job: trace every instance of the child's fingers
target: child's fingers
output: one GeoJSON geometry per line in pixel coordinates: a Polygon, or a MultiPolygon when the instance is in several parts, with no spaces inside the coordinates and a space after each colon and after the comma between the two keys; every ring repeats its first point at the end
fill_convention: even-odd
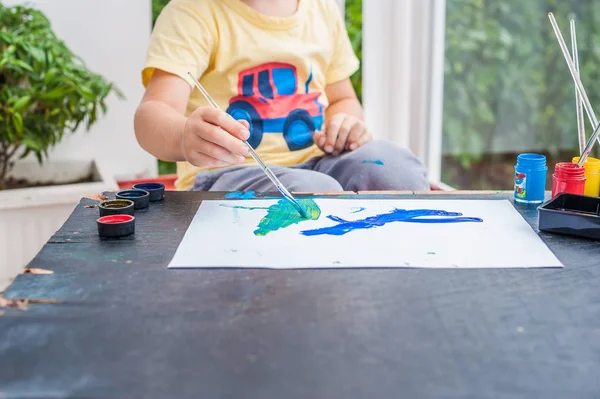
{"type": "Polygon", "coordinates": [[[239,164],[245,162],[245,157],[237,153],[233,153],[228,150],[227,149],[206,140],[199,138],[199,148],[201,148],[200,152],[210,157],[227,163],[228,164],[239,164]]]}
{"type": "Polygon", "coordinates": [[[250,125],[249,125],[248,121],[241,119],[237,121],[240,122],[246,129],[250,129],[250,125]]]}
{"type": "Polygon", "coordinates": [[[191,150],[186,155],[186,161],[195,166],[202,167],[215,167],[230,166],[231,164],[230,162],[226,162],[215,158],[203,153],[197,151],[191,150]]]}
{"type": "Polygon", "coordinates": [[[324,146],[325,142],[325,135],[323,131],[319,130],[313,134],[313,142],[318,146],[322,148],[324,146]]]}
{"type": "Polygon", "coordinates": [[[368,142],[372,139],[372,134],[367,130],[364,131],[364,132],[359,138],[356,142],[351,145],[351,149],[353,150],[360,147],[368,142]]]}
{"type": "Polygon", "coordinates": [[[229,166],[232,164],[211,157],[205,154],[195,153],[192,157],[188,158],[188,162],[195,166],[204,167],[222,167],[229,166]]]}
{"type": "Polygon", "coordinates": [[[328,124],[326,130],[326,138],[325,142],[324,147],[325,152],[329,153],[333,152],[334,148],[339,132],[339,130],[344,122],[345,116],[344,114],[335,114],[332,118],[328,124]]]}
{"type": "Polygon", "coordinates": [[[332,125],[327,128],[325,136],[325,140],[323,145],[324,149],[325,152],[329,153],[333,152],[335,143],[337,138],[339,127],[339,125],[332,125]]]}
{"type": "Polygon", "coordinates": [[[214,108],[204,108],[202,111],[203,120],[212,124],[220,127],[231,135],[241,140],[247,140],[250,135],[248,128],[225,112],[214,108]]]}
{"type": "Polygon", "coordinates": [[[353,129],[357,122],[356,118],[347,117],[343,122],[338,131],[337,139],[334,148],[333,155],[339,155],[343,151],[350,133],[353,129]]]}
{"type": "MultiPolygon", "coordinates": [[[[224,162],[229,165],[242,163],[245,161],[245,157],[207,140],[198,135],[190,135],[186,142],[186,158],[198,161],[200,157],[196,154],[203,154],[208,157],[224,162]]],[[[223,132],[220,134],[240,143],[240,141],[235,139],[223,132]]]]}
{"type": "Polygon", "coordinates": [[[355,144],[359,138],[365,131],[364,125],[360,123],[356,123],[353,127],[348,136],[346,143],[346,148],[352,150],[356,148],[352,148],[353,144],[355,144]]]}
{"type": "Polygon", "coordinates": [[[220,127],[204,122],[200,122],[199,128],[201,133],[198,136],[207,142],[212,143],[234,154],[244,156],[248,155],[248,147],[243,142],[228,134],[220,127]]]}

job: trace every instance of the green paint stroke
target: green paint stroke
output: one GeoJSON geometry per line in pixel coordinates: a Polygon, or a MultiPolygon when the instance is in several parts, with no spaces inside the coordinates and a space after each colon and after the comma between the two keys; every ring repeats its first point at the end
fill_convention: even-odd
{"type": "Polygon", "coordinates": [[[280,199],[277,203],[272,205],[268,208],[267,215],[262,218],[257,229],[253,232],[257,236],[265,236],[269,233],[304,221],[316,220],[321,216],[321,211],[317,204],[311,199],[298,199],[298,201],[307,214],[307,218],[302,217],[294,206],[286,199],[280,199]]]}
{"type": "Polygon", "coordinates": [[[304,221],[316,220],[320,217],[321,213],[320,209],[313,199],[297,199],[301,207],[306,211],[308,218],[304,218],[299,214],[297,209],[286,199],[281,199],[276,203],[268,207],[255,207],[236,205],[220,204],[220,206],[233,209],[256,210],[267,210],[267,215],[263,217],[259,223],[258,228],[253,232],[257,236],[265,236],[269,233],[304,221]]]}

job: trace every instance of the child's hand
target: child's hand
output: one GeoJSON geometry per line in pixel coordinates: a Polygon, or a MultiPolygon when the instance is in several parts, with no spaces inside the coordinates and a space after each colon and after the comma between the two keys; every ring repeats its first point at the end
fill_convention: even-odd
{"type": "Polygon", "coordinates": [[[343,113],[337,113],[328,122],[324,131],[316,131],[313,138],[317,145],[325,152],[337,156],[345,150],[355,150],[372,139],[372,134],[367,130],[363,121],[353,116],[343,113]]]}
{"type": "Polygon", "coordinates": [[[236,121],[228,114],[220,110],[210,107],[199,107],[188,118],[185,126],[181,144],[186,160],[193,165],[200,167],[212,167],[243,163],[248,153],[248,148],[242,140],[247,140],[250,135],[247,121],[236,121]]]}

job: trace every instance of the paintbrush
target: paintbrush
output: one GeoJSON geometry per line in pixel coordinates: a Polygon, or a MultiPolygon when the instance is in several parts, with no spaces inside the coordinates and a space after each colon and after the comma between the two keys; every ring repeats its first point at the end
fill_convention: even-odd
{"type": "MultiPolygon", "coordinates": [[[[578,134],[579,150],[581,154],[584,151],[585,145],[585,124],[583,112],[583,107],[580,95],[575,84],[575,98],[576,108],[577,130],[578,134]]],[[[580,75],[580,68],[578,51],[577,36],[576,32],[575,19],[570,20],[571,37],[573,58],[577,74],[580,75]]]]}
{"type": "Polygon", "coordinates": [[[590,153],[596,139],[600,142],[600,125],[592,107],[584,87],[580,79],[579,73],[577,71],[574,63],[570,55],[567,47],[559,27],[553,14],[551,11],[548,15],[552,26],[569,69],[576,87],[578,90],[582,100],[584,108],[588,117],[594,128],[594,132],[588,141],[579,158],[578,166],[582,167],[590,153]]]}
{"type": "MultiPolygon", "coordinates": [[[[242,140],[247,146],[251,155],[263,170],[264,172],[276,187],[281,194],[295,207],[303,218],[308,218],[308,216],[297,200],[292,195],[284,186],[246,140],[242,140]]],[[[190,72],[187,72],[195,86],[204,96],[211,106],[219,110],[220,108],[200,83],[190,72]]]]}

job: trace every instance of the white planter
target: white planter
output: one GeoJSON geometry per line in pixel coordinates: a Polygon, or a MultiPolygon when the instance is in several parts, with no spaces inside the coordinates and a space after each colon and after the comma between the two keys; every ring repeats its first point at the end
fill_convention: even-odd
{"type": "Polygon", "coordinates": [[[62,226],[82,197],[117,189],[117,183],[95,161],[56,160],[58,161],[46,161],[41,167],[36,161],[27,161],[19,162],[11,173],[12,177],[26,179],[31,182],[55,182],[57,185],[7,190],[0,191],[0,293],[15,276],[23,271],[24,267],[30,262],[54,233],[62,226]],[[86,183],[66,184],[63,182],[70,182],[85,178],[92,174],[94,182],[86,183]]]}

